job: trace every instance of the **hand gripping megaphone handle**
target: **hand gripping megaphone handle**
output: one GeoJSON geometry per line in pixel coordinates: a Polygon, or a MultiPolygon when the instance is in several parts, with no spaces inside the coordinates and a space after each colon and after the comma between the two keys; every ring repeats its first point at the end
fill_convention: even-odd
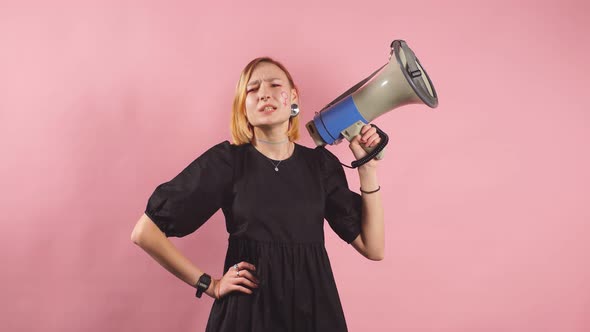
{"type": "MultiPolygon", "coordinates": [[[[438,104],[438,98],[431,80],[413,52],[403,40],[394,40],[391,45],[391,50],[388,62],[368,77],[349,89],[317,113],[312,120],[307,123],[306,127],[317,146],[337,144],[345,138],[350,141],[359,134],[363,126],[370,123],[378,117],[399,107],[410,104],[424,104],[432,108],[436,108],[438,104]]],[[[387,135],[373,125],[383,140],[374,148],[364,148],[369,155],[352,163],[352,167],[341,163],[344,167],[354,168],[362,165],[374,158],[378,159],[382,157],[383,149],[388,142],[387,135]]]]}
{"type": "Polygon", "coordinates": [[[375,125],[371,123],[371,126],[375,128],[381,139],[381,142],[377,146],[373,147],[367,147],[361,146],[368,154],[364,157],[354,161],[351,164],[352,168],[356,168],[361,166],[373,159],[373,158],[378,159],[382,159],[383,157],[385,147],[388,143],[389,139],[388,135],[375,125]]]}

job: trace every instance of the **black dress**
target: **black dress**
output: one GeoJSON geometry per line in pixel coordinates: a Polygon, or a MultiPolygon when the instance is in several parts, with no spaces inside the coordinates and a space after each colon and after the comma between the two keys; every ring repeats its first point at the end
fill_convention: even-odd
{"type": "Polygon", "coordinates": [[[206,331],[216,332],[265,331],[347,331],[346,324],[329,260],[324,244],[324,217],[337,235],[349,244],[360,234],[362,200],[359,195],[349,190],[343,168],[334,156],[323,148],[310,149],[295,143],[293,155],[280,163],[278,173],[271,161],[250,144],[235,146],[226,141],[208,150],[170,181],[158,186],[150,198],[145,212],[167,236],[183,237],[195,231],[220,208],[225,215],[229,241],[223,274],[236,263],[246,261],[255,265],[260,284],[251,295],[233,292],[214,302],[209,318],[206,331]]]}

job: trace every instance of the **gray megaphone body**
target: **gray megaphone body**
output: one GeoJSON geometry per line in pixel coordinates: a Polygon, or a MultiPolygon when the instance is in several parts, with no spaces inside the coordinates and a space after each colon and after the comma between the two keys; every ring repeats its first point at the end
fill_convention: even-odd
{"type": "MultiPolygon", "coordinates": [[[[438,98],[431,80],[413,52],[403,40],[392,41],[389,62],[381,67],[368,77],[351,88],[333,101],[316,114],[313,119],[306,124],[306,128],[317,146],[339,144],[345,137],[349,142],[358,134],[363,126],[371,122],[376,118],[400,106],[411,104],[425,104],[432,108],[438,106],[438,98]]],[[[382,140],[378,146],[371,148],[363,148],[369,153],[366,157],[352,163],[352,167],[357,167],[374,158],[380,159],[383,155],[383,150],[388,141],[387,135],[377,128],[382,140]]]]}

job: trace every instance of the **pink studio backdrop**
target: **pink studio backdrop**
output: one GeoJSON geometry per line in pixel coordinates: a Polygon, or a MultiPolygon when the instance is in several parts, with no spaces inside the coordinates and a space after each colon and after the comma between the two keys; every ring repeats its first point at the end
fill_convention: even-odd
{"type": "MultiPolygon", "coordinates": [[[[386,259],[380,262],[367,261],[328,230],[326,241],[350,331],[590,331],[590,167],[588,97],[589,5],[582,1],[451,1],[391,2],[289,1],[283,2],[103,1],[2,1],[0,13],[0,90],[2,213],[1,331],[203,331],[212,299],[195,300],[193,289],[172,276],[130,241],[130,234],[155,186],[171,178],[209,147],[229,138],[229,113],[235,84],[244,65],[255,56],[270,55],[282,61],[291,71],[301,89],[303,124],[324,105],[387,61],[390,41],[404,38],[418,55],[433,80],[441,98],[438,110],[416,105],[399,109],[375,121],[392,137],[386,159],[380,163],[379,177],[386,210],[386,259]]],[[[221,272],[227,241],[222,213],[217,214],[195,234],[172,241],[198,266],[218,277],[221,272]]],[[[344,161],[352,158],[345,145],[331,148],[344,161]]],[[[348,171],[350,187],[358,191],[358,176],[348,171]]],[[[303,127],[301,144],[313,146],[303,127]]]]}

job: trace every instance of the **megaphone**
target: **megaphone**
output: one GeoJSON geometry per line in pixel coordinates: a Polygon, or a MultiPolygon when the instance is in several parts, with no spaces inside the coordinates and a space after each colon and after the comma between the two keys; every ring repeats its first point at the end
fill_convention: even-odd
{"type": "MultiPolygon", "coordinates": [[[[404,40],[394,40],[391,44],[391,50],[388,63],[379,68],[368,77],[351,88],[327,105],[319,112],[306,125],[307,130],[317,146],[338,144],[345,138],[350,141],[359,134],[362,127],[376,118],[400,106],[411,104],[425,104],[432,108],[438,106],[438,98],[434,87],[428,75],[413,52],[404,40]]],[[[387,135],[374,125],[382,139],[381,143],[373,148],[363,148],[369,153],[366,157],[353,162],[352,167],[358,167],[374,158],[380,159],[383,155],[383,150],[388,141],[387,135]]]]}

